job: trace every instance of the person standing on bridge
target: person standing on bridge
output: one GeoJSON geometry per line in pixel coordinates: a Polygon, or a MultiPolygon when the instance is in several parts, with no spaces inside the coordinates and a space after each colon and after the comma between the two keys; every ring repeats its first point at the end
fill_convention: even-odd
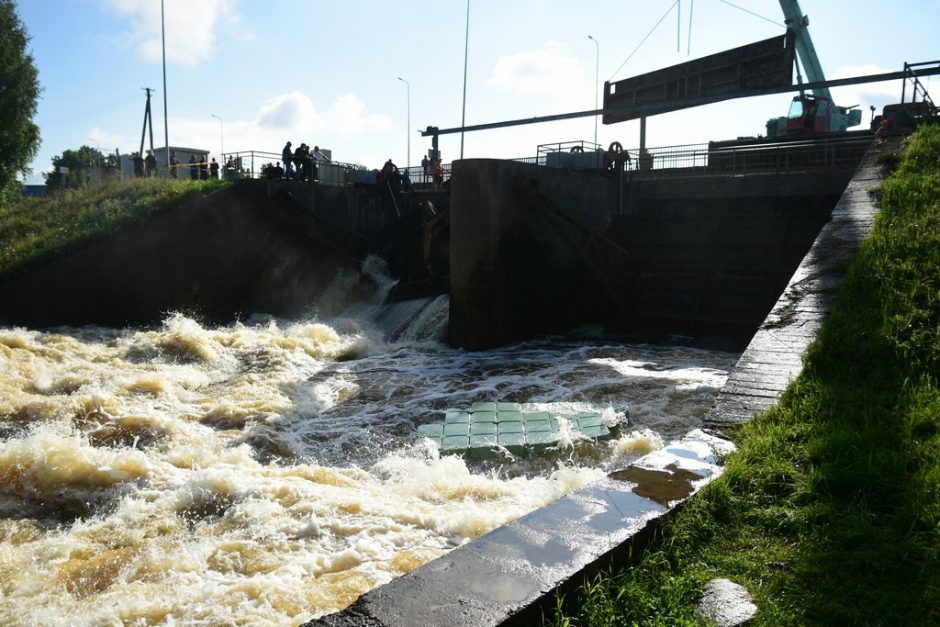
{"type": "Polygon", "coordinates": [[[318,181],[319,170],[318,165],[320,162],[327,163],[331,162],[330,158],[320,151],[319,145],[315,145],[312,154],[312,168],[311,181],[318,181]]]}
{"type": "Polygon", "coordinates": [[[293,176],[293,172],[291,164],[292,162],[293,152],[291,149],[292,143],[288,140],[282,151],[282,162],[284,163],[285,173],[285,178],[290,180],[293,176]]]}
{"type": "Polygon", "coordinates": [[[434,169],[434,179],[433,186],[434,190],[439,190],[442,188],[444,175],[444,170],[442,161],[439,157],[435,162],[434,169]]]}

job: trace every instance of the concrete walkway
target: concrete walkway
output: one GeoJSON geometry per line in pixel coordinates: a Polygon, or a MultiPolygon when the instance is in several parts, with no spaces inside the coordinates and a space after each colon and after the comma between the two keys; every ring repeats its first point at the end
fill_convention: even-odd
{"type": "Polygon", "coordinates": [[[775,404],[788,384],[801,373],[803,365],[802,358],[832,306],[837,290],[848,266],[845,262],[854,256],[871,229],[878,207],[874,191],[885,178],[879,162],[884,155],[900,149],[905,137],[877,138],[866,153],[832,213],[830,221],[822,229],[784,291],[740,358],[706,420],[707,424],[718,427],[749,419],[775,404]]]}

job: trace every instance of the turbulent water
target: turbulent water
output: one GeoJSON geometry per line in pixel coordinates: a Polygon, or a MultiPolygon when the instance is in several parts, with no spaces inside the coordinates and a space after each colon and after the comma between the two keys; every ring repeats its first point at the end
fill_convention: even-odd
{"type": "Polygon", "coordinates": [[[0,625],[194,624],[294,625],[347,606],[362,594],[470,540],[581,487],[698,424],[735,360],[731,353],[558,338],[476,353],[451,350],[440,342],[447,316],[446,297],[379,308],[388,283],[375,271],[369,279],[343,274],[305,321],[257,318],[223,327],[207,327],[179,314],[153,329],[62,328],[54,330],[0,329],[0,625]],[[559,415],[589,410],[620,426],[621,437],[600,445],[568,441],[543,456],[516,459],[505,450],[475,464],[440,454],[431,443],[412,441],[416,425],[441,419],[445,407],[465,407],[477,400],[515,401],[559,415]]]}

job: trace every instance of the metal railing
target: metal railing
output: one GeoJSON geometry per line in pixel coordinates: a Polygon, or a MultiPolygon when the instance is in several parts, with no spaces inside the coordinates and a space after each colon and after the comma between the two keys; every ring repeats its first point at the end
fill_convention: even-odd
{"type": "MultiPolygon", "coordinates": [[[[838,137],[773,142],[759,141],[716,142],[648,148],[643,152],[639,149],[624,150],[620,159],[623,169],[651,176],[718,174],[737,174],[841,167],[854,165],[873,137],[866,133],[855,133],[838,137]]],[[[591,151],[566,151],[563,143],[555,150],[541,150],[536,157],[520,158],[515,161],[550,167],[558,167],[585,170],[598,169],[617,170],[617,156],[597,148],[591,151]]]]}
{"type": "MultiPolygon", "coordinates": [[[[282,154],[268,151],[250,150],[223,154],[223,169],[229,178],[264,178],[271,175],[272,169],[278,164],[283,168],[282,177],[297,180],[296,165],[292,160],[289,170],[282,161],[282,154]],[[231,161],[231,168],[224,168],[231,161]]],[[[318,184],[340,186],[361,183],[376,183],[379,169],[366,169],[362,165],[338,161],[323,162],[317,161],[317,180],[318,184]]],[[[433,169],[426,172],[422,166],[399,168],[399,174],[410,181],[412,187],[420,189],[430,189],[434,187],[433,169]]],[[[451,174],[451,163],[443,164],[443,181],[449,180],[451,174]]]]}
{"type": "MultiPolygon", "coordinates": [[[[852,133],[837,137],[771,142],[750,140],[667,146],[648,148],[643,152],[639,149],[623,150],[619,158],[591,142],[562,142],[539,145],[536,156],[516,158],[511,160],[545,167],[605,171],[617,171],[618,164],[624,171],[638,173],[644,176],[682,176],[712,174],[737,174],[777,172],[799,169],[821,169],[853,166],[870,143],[873,135],[866,133],[852,133]]],[[[261,178],[271,173],[268,168],[281,161],[281,153],[254,150],[223,154],[222,175],[231,178],[261,178]]],[[[338,186],[378,182],[378,169],[366,170],[360,164],[333,161],[318,163],[318,184],[338,186]]],[[[437,188],[432,169],[426,170],[421,166],[398,168],[400,173],[413,189],[430,190],[437,188]]],[[[443,183],[451,179],[452,163],[443,164],[443,183]]]]}

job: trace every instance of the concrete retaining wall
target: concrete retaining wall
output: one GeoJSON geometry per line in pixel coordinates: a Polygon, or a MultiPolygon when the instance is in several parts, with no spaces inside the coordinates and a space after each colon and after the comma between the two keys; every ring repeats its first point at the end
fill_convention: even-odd
{"type": "Polygon", "coordinates": [[[234,186],[164,212],[144,224],[87,244],[78,250],[58,258],[28,274],[0,285],[0,324],[33,327],[94,324],[112,326],[147,324],[159,321],[168,311],[185,311],[211,321],[228,322],[240,316],[261,312],[284,316],[299,316],[336,274],[338,267],[349,262],[331,241],[318,236],[297,212],[284,209],[241,186],[234,186]]]}
{"type": "Polygon", "coordinates": [[[569,171],[498,160],[466,160],[455,163],[451,212],[451,293],[450,342],[458,347],[480,349],[524,339],[538,333],[563,332],[579,325],[598,324],[639,334],[663,333],[732,338],[744,344],[763,319],[828,216],[851,175],[850,170],[660,179],[621,179],[601,173],[569,171]]]}

